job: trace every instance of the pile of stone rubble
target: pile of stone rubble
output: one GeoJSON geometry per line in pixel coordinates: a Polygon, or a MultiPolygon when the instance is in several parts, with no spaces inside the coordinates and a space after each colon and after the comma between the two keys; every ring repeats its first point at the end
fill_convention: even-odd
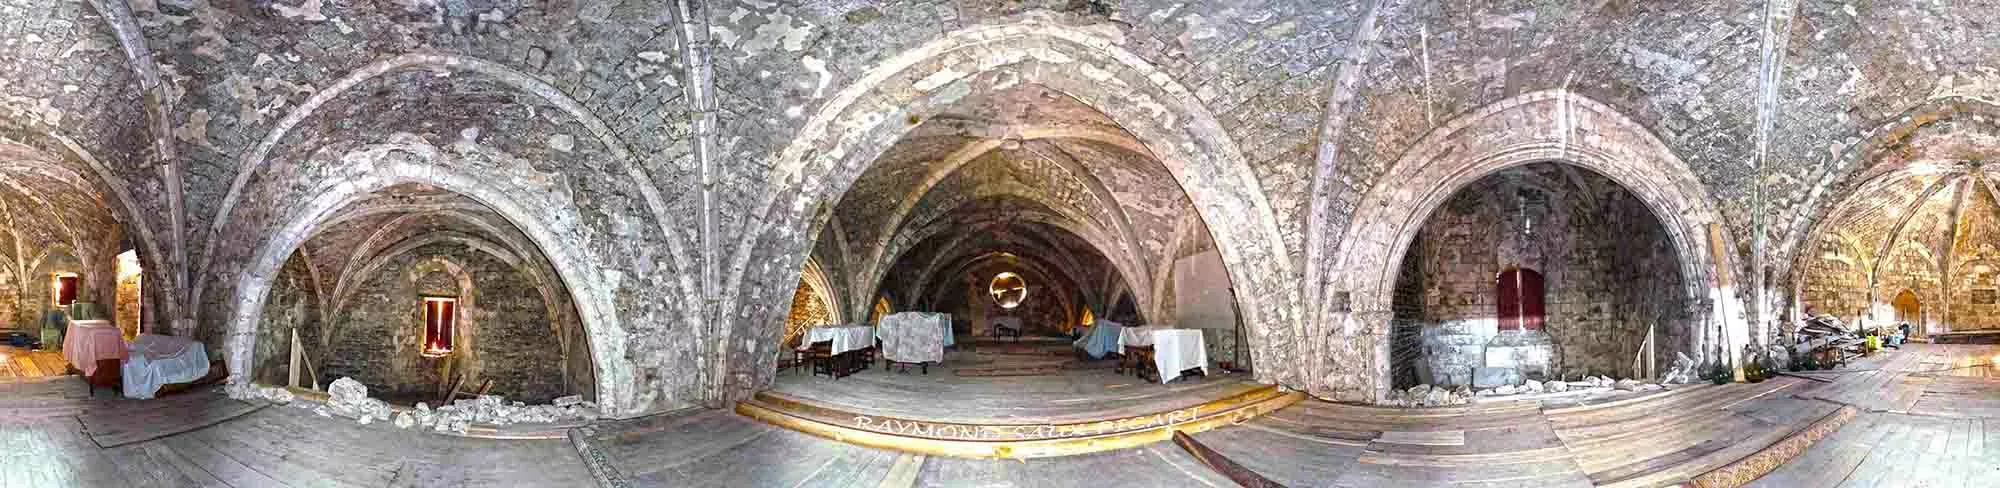
{"type": "Polygon", "coordinates": [[[1406,390],[1392,390],[1385,402],[1385,406],[1402,407],[1436,407],[1458,405],[1469,403],[1474,393],[1468,386],[1460,386],[1455,389],[1424,384],[1413,387],[1406,390]]]}
{"type": "MultiPolygon", "coordinates": [[[[503,425],[522,423],[549,423],[571,420],[594,420],[600,417],[595,404],[576,396],[562,397],[547,405],[527,405],[521,402],[506,402],[502,396],[482,395],[475,399],[462,399],[434,409],[422,402],[411,410],[396,412],[383,400],[368,397],[366,387],[357,381],[343,377],[329,385],[330,399],[323,404],[302,401],[294,406],[311,409],[321,416],[351,418],[364,425],[379,421],[391,421],[400,429],[416,428],[461,434],[465,433],[472,423],[503,425]]],[[[293,404],[296,396],[282,388],[251,386],[246,385],[229,387],[232,397],[243,399],[259,399],[282,405],[293,404]]]]}
{"type": "Polygon", "coordinates": [[[1645,383],[1631,379],[1613,379],[1607,376],[1587,376],[1579,381],[1551,381],[1545,382],[1529,379],[1522,385],[1505,385],[1491,389],[1478,391],[1477,396],[1500,396],[1522,394],[1560,393],[1575,390],[1587,390],[1591,389],[1625,391],[1649,391],[1661,389],[1662,385],[1645,383]]]}
{"type": "Polygon", "coordinates": [[[1478,397],[1544,394],[1596,389],[1602,391],[1651,391],[1665,388],[1660,384],[1650,384],[1631,379],[1614,379],[1604,376],[1588,376],[1578,381],[1541,381],[1530,379],[1519,385],[1504,385],[1493,388],[1474,390],[1467,386],[1450,387],[1421,385],[1404,390],[1392,390],[1383,405],[1395,407],[1434,407],[1458,405],[1470,403],[1478,397]]]}

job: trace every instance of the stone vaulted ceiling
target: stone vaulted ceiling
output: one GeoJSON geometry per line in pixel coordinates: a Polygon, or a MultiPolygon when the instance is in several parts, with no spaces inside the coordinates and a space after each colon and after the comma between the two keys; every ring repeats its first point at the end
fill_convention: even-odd
{"type": "MultiPolygon", "coordinates": [[[[529,237],[576,289],[609,411],[630,413],[738,398],[770,382],[771,339],[808,257],[835,271],[837,287],[918,287],[929,261],[962,262],[998,248],[1060,248],[1046,259],[1075,261],[1086,291],[1112,273],[1157,310],[1166,269],[1183,250],[1221,250],[1253,327],[1259,379],[1359,401],[1373,397],[1373,329],[1348,313],[1375,293],[1341,283],[1343,245],[1394,240],[1356,224],[1371,203],[1432,190],[1405,155],[1463,158],[1499,141],[1531,140],[1545,148],[1598,147],[1606,159],[1648,162],[1648,178],[1619,179],[1646,199],[1653,180],[1672,177],[1659,200],[1691,204],[1686,224],[1669,229],[1688,253],[1729,258],[1685,271],[1734,275],[1742,293],[1716,312],[1757,317],[1751,290],[1796,286],[1828,234],[1872,256],[1884,239],[1927,243],[1892,247],[1890,255],[1962,256],[1992,240],[1978,219],[1992,192],[1947,162],[1993,160],[1990,128],[2000,116],[2000,10],[1981,2],[1421,2],[1286,0],[1261,2],[1109,1],[776,2],[717,0],[672,2],[65,0],[0,0],[0,138],[77,174],[96,191],[60,193],[68,176],[1,170],[0,201],[17,220],[31,208],[58,208],[65,225],[15,224],[16,241],[59,242],[82,227],[114,226],[147,263],[149,315],[249,362],[244,344],[223,344],[257,327],[248,305],[282,258],[300,246],[329,261],[349,249],[323,243],[293,244],[295,229],[353,198],[414,180],[477,199],[529,237]],[[943,240],[983,225],[1029,237],[998,243],[943,240]]],[[[457,216],[404,219],[408,233],[467,231],[457,216]]],[[[847,291],[841,300],[858,309],[875,290],[847,291]]],[[[388,225],[378,215],[353,217],[346,226],[388,225]]],[[[364,233],[330,225],[326,236],[364,233]]]]}
{"type": "Polygon", "coordinates": [[[2000,135],[1989,125],[1945,122],[1918,130],[1897,146],[1879,153],[1879,160],[1851,179],[1852,194],[1821,223],[1827,230],[1816,243],[1818,254],[1807,259],[1847,259],[1858,263],[1866,274],[1878,278],[1882,269],[1896,265],[1896,258],[1921,256],[1918,262],[1934,277],[1970,258],[1991,253],[2000,221],[1994,191],[1993,147],[2000,147],[2000,135]]]}
{"type": "MultiPolygon", "coordinates": [[[[885,274],[884,290],[920,294],[935,291],[924,286],[936,270],[960,268],[983,255],[1008,250],[1048,262],[1065,275],[1061,281],[1094,298],[1104,294],[1101,266],[1111,266],[1123,284],[1143,293],[1152,289],[1158,267],[1177,258],[1179,240],[1206,240],[1206,228],[1197,218],[1184,230],[1182,220],[1192,213],[1192,205],[1167,168],[1133,137],[1101,113],[1060,92],[1039,85],[1025,84],[958,100],[948,111],[923,121],[873,163],[839,202],[832,216],[847,241],[846,255],[859,264],[864,281],[870,273],[885,274]]],[[[864,288],[847,306],[863,307],[873,295],[864,288]]]]}

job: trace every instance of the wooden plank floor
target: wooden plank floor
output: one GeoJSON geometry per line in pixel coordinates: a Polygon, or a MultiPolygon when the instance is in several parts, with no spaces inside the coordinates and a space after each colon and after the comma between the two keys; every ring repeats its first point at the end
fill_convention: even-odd
{"type": "Polygon", "coordinates": [[[1234,486],[1169,443],[1079,456],[1021,461],[938,458],[854,446],[779,428],[722,411],[705,411],[691,414],[602,423],[577,430],[591,452],[584,456],[604,459],[608,481],[634,486],[824,486],[828,487],[881,486],[1103,487],[1108,486],[1234,486]]]}
{"type": "Polygon", "coordinates": [[[80,380],[0,384],[0,467],[0,487],[178,487],[201,486],[252,487],[291,486],[588,486],[592,482],[572,448],[565,441],[500,441],[411,433],[381,423],[363,427],[345,419],[322,418],[300,408],[270,407],[203,426],[238,403],[204,391],[148,402],[122,400],[100,390],[98,398],[87,395],[80,380]],[[136,435],[148,438],[110,449],[99,447],[78,417],[101,414],[100,424],[121,436],[136,435]],[[156,437],[149,433],[162,429],[149,423],[171,426],[179,432],[156,437]],[[110,418],[118,414],[132,415],[127,419],[110,418]]]}
{"type": "Polygon", "coordinates": [[[1591,486],[1541,412],[1537,401],[1483,403],[1471,406],[1428,409],[1397,409],[1355,406],[1307,401],[1235,427],[1195,435],[1203,443],[1255,471],[1289,486],[1375,487],[1380,486],[1526,486],[1549,487],[1591,486]]]}
{"type": "Polygon", "coordinates": [[[1911,344],[1901,350],[1858,361],[1844,373],[1832,374],[1834,380],[1802,395],[1856,405],[1867,412],[1754,484],[1765,487],[1819,486],[1832,487],[2000,487],[2000,377],[1994,366],[2000,346],[1911,344]]]}
{"type": "Polygon", "coordinates": [[[45,350],[31,350],[24,348],[9,346],[0,346],[0,382],[42,379],[66,375],[67,363],[59,351],[45,350]]]}
{"type": "Polygon", "coordinates": [[[218,387],[199,390],[159,397],[151,400],[133,400],[121,398],[100,399],[78,418],[88,435],[101,447],[112,447],[154,439],[201,428],[241,416],[261,408],[263,404],[255,404],[229,399],[218,387]]]}
{"type": "Polygon", "coordinates": [[[1164,385],[1103,369],[1067,370],[1053,376],[971,377],[953,375],[950,362],[943,366],[933,366],[928,376],[919,372],[897,373],[876,367],[839,379],[788,371],[779,373],[771,391],[790,397],[831,408],[880,416],[945,422],[990,424],[1082,421],[1170,411],[1241,393],[1260,386],[1250,382],[1247,375],[1218,373],[1214,376],[1183,379],[1164,385]]]}
{"type": "MultiPolygon", "coordinates": [[[[1885,408],[1866,413],[1758,482],[1761,486],[2000,487],[2000,419],[1992,418],[2000,383],[1968,360],[1990,351],[1952,348],[1916,347],[1870,359],[1824,383],[1787,377],[1756,384],[1682,386],[1669,391],[1562,400],[1558,409],[1538,401],[1499,401],[1436,409],[1388,409],[1308,401],[1235,425],[1195,435],[1204,444],[1273,480],[1297,487],[1530,486],[1664,486],[1748,456],[1841,405],[1823,398],[1845,399],[1885,408]]],[[[133,425],[169,422],[176,413],[194,419],[221,400],[190,396],[180,403],[127,403],[86,395],[80,381],[0,382],[0,487],[128,486],[593,486],[599,473],[623,486],[940,486],[1231,486],[1169,442],[1073,457],[1014,461],[935,458],[860,447],[781,429],[725,411],[700,411],[586,425],[570,431],[570,440],[494,440],[435,435],[318,416],[297,407],[268,407],[205,427],[104,449],[87,432],[81,416],[128,414],[133,425]]],[[[1097,391],[1064,390],[1067,375],[1058,381],[1026,382],[1049,393],[1110,400],[1109,405],[1142,405],[1170,398],[1173,388],[1223,388],[1236,382],[1215,380],[1170,386],[1134,384],[1097,391]]],[[[954,377],[936,384],[979,383],[988,379],[954,377]]],[[[974,393],[998,394],[999,383],[973,388],[974,393]]]]}

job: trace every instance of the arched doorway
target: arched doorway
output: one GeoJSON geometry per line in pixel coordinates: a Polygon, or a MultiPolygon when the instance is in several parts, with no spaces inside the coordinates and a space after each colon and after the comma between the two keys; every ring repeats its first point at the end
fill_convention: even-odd
{"type": "Polygon", "coordinates": [[[74,319],[110,320],[127,338],[141,332],[156,332],[156,326],[138,322],[152,317],[116,314],[120,305],[141,306],[138,302],[120,302],[121,280],[140,271],[122,266],[121,252],[133,250],[124,257],[132,261],[159,257],[149,226],[119,179],[90,154],[60,135],[12,126],[12,120],[0,119],[0,240],[9,243],[0,258],[0,316],[0,327],[26,331],[53,345],[63,329],[55,324],[74,319]]]}
{"type": "Polygon", "coordinates": [[[1922,330],[1922,324],[1924,323],[1923,312],[1919,298],[1915,292],[1905,289],[1896,295],[1892,302],[1895,312],[1895,320],[1900,323],[1909,323],[1918,330],[1922,330]]]}

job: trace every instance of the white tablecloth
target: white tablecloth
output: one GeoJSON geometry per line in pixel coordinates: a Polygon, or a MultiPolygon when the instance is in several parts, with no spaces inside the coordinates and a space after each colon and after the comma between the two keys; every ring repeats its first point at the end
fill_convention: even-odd
{"type": "Polygon", "coordinates": [[[1207,356],[1202,331],[1195,329],[1173,329],[1171,330],[1156,330],[1151,333],[1155,347],[1154,360],[1162,383],[1169,382],[1179,377],[1183,370],[1201,367],[1204,374],[1209,374],[1207,356]]]}
{"type": "Polygon", "coordinates": [[[862,325],[816,327],[809,330],[805,344],[831,340],[833,343],[832,354],[838,354],[874,346],[875,332],[873,327],[862,325]]]}
{"type": "Polygon", "coordinates": [[[146,334],[139,334],[129,345],[130,354],[121,367],[124,397],[136,399],[148,399],[153,397],[161,386],[167,384],[192,382],[206,376],[211,368],[203,343],[186,338],[146,334]]]}
{"type": "Polygon", "coordinates": [[[1147,325],[1145,326],[1131,326],[1125,327],[1120,331],[1119,342],[1121,350],[1125,346],[1154,346],[1154,338],[1151,332],[1162,330],[1169,330],[1173,326],[1165,325],[1147,325]]]}

